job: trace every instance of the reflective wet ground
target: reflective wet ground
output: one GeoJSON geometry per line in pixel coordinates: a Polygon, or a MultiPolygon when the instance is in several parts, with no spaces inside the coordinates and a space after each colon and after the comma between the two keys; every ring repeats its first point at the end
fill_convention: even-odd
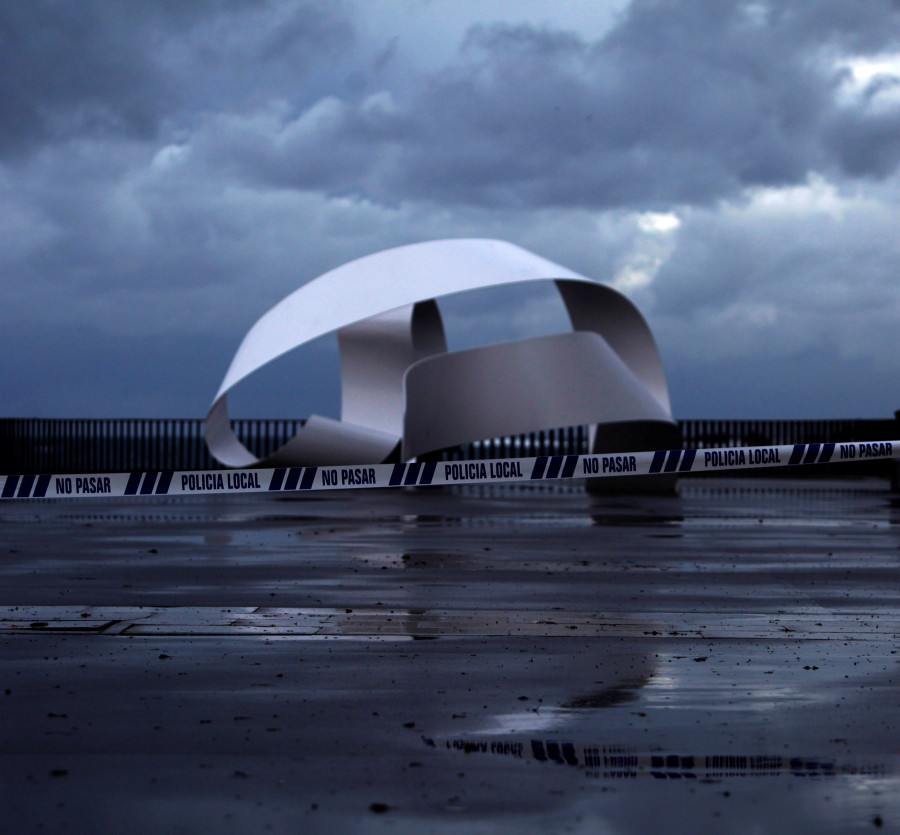
{"type": "Polygon", "coordinates": [[[573,486],[330,493],[301,499],[254,497],[0,503],[0,818],[9,832],[456,832],[900,832],[900,502],[882,483],[698,479],[683,482],[679,496],[592,496],[573,486]]]}

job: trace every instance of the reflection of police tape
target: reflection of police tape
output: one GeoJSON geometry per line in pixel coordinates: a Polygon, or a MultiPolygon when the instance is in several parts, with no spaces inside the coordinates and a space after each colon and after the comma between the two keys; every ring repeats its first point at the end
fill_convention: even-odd
{"type": "Polygon", "coordinates": [[[659,779],[716,780],[729,777],[778,776],[806,777],[869,776],[886,776],[890,771],[885,764],[846,762],[840,763],[830,759],[777,755],[753,755],[729,753],[704,755],[656,752],[643,752],[634,747],[614,745],[580,745],[566,741],[540,739],[480,738],[465,738],[437,739],[424,738],[425,744],[434,748],[471,754],[482,753],[583,769],[588,777],[598,779],[633,779],[644,777],[659,779]]]}
{"type": "Polygon", "coordinates": [[[756,447],[668,450],[607,454],[542,456],[523,458],[346,466],[297,467],[266,469],[191,471],[134,471],[129,473],[14,475],[0,476],[0,497],[7,499],[225,494],[230,493],[261,493],[414,486],[556,481],[571,479],[594,479],[622,476],[646,476],[780,467],[896,458],[900,456],[900,441],[819,443],[756,447]]]}

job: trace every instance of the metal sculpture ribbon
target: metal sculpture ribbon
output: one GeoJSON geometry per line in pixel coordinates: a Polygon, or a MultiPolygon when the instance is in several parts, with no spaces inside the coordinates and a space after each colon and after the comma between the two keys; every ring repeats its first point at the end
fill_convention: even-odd
{"type": "Polygon", "coordinates": [[[591,453],[681,445],[680,432],[672,417],[667,385],[658,350],[647,323],[633,304],[619,292],[510,243],[495,240],[461,239],[420,243],[379,252],[341,266],[304,285],[267,312],[247,333],[230,365],[206,418],[206,441],[213,456],[229,467],[334,465],[433,459],[441,450],[477,440],[581,424],[591,425],[591,453]],[[298,433],[266,459],[257,459],[233,433],[227,407],[228,391],[264,365],[311,340],[337,330],[340,354],[342,404],[340,421],[312,414],[298,433]],[[573,328],[567,332],[448,353],[438,300],[445,295],[541,280],[554,281],[573,328]]]}

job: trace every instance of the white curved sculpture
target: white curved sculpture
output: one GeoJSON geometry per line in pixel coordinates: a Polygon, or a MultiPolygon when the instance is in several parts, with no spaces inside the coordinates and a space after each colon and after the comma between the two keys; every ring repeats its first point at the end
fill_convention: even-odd
{"type": "Polygon", "coordinates": [[[217,459],[229,467],[376,463],[400,456],[405,461],[469,441],[584,423],[593,424],[592,451],[639,448],[649,434],[674,440],[678,429],[672,418],[664,371],[652,333],[634,305],[618,292],[512,244],[496,240],[458,239],[414,244],[369,255],[328,272],[298,289],[266,313],[245,336],[212,403],[206,422],[207,446],[217,459]],[[309,341],[337,330],[342,368],[341,420],[312,415],[293,438],[266,459],[258,460],[234,435],[226,405],[229,390],[267,363],[309,341]],[[554,281],[573,325],[573,332],[448,353],[436,298],[465,291],[549,279],[554,281]]]}

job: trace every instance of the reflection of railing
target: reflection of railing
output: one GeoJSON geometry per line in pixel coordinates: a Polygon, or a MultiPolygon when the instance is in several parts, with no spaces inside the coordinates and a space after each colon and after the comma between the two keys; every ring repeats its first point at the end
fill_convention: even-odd
{"type": "Polygon", "coordinates": [[[830,759],[772,754],[723,753],[715,754],[690,754],[670,752],[647,752],[632,746],[579,744],[568,741],[548,739],[493,737],[483,738],[464,737],[441,740],[424,738],[425,744],[433,748],[470,754],[478,753],[566,766],[582,769],[587,777],[598,779],[636,779],[640,777],[675,780],[715,780],[734,777],[789,777],[816,778],[862,775],[879,777],[892,773],[887,764],[852,761],[840,762],[830,759]]]}
{"type": "MultiPolygon", "coordinates": [[[[134,470],[211,469],[221,466],[207,452],[203,435],[204,421],[199,419],[50,419],[0,418],[0,472],[41,473],[117,472],[134,470]]],[[[680,422],[685,447],[699,449],[714,447],[779,445],[797,443],[867,441],[897,438],[900,420],[686,420],[680,422]]],[[[583,425],[473,442],[445,452],[444,459],[459,460],[587,453],[588,435],[583,425]]],[[[263,457],[278,448],[297,432],[303,421],[291,419],[233,420],[236,435],[256,456],[263,457]]],[[[836,473],[890,476],[892,461],[877,461],[788,469],[745,471],[742,475],[822,476],[836,473]]]]}

